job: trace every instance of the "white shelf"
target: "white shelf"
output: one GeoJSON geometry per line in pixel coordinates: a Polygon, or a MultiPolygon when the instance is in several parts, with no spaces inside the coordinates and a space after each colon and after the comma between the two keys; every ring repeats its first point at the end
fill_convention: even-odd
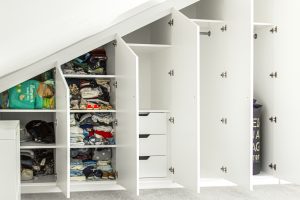
{"type": "Polygon", "coordinates": [[[163,50],[167,49],[171,47],[171,45],[159,44],[142,44],[128,43],[128,45],[132,50],[138,54],[149,54],[157,52],[161,50],[163,50]]]}
{"type": "Polygon", "coordinates": [[[275,25],[271,23],[256,22],[254,22],[254,28],[255,30],[269,28],[276,26],[275,25]]]}
{"type": "Polygon", "coordinates": [[[125,190],[125,188],[119,185],[118,185],[116,180],[106,180],[104,181],[71,181],[70,186],[71,184],[71,192],[90,191],[103,191],[120,190],[125,190]]]}
{"type": "Polygon", "coordinates": [[[114,110],[70,110],[70,113],[115,113],[118,111],[114,110]]]}
{"type": "Polygon", "coordinates": [[[139,113],[168,113],[171,111],[167,110],[139,110],[139,113]]]}
{"type": "Polygon", "coordinates": [[[253,177],[253,185],[278,185],[280,182],[281,181],[277,178],[271,175],[264,172],[259,173],[261,174],[255,175],[253,177]]]}
{"type": "Polygon", "coordinates": [[[70,147],[71,149],[86,148],[115,148],[118,146],[116,145],[72,145],[71,143],[70,147]]]}
{"type": "Polygon", "coordinates": [[[210,28],[212,25],[217,24],[221,24],[225,22],[222,20],[218,20],[202,19],[191,19],[194,23],[198,24],[201,28],[205,28],[203,29],[210,28]]]}
{"type": "Polygon", "coordinates": [[[56,185],[56,175],[49,175],[45,176],[40,176],[36,177],[32,180],[26,181],[22,181],[21,184],[23,186],[39,186],[52,185],[56,185]]]}
{"type": "Polygon", "coordinates": [[[42,143],[30,142],[22,142],[24,143],[20,143],[20,148],[23,149],[54,149],[59,147],[55,145],[57,144],[46,144],[42,143]]]}
{"type": "Polygon", "coordinates": [[[64,74],[64,77],[67,78],[80,78],[78,79],[82,78],[86,79],[99,78],[109,79],[112,78],[116,78],[116,75],[92,75],[76,74],[64,74]]]}
{"type": "Polygon", "coordinates": [[[25,112],[30,113],[54,113],[59,112],[58,110],[54,110],[40,109],[0,109],[0,113],[23,113],[23,112],[27,113],[25,112]]]}

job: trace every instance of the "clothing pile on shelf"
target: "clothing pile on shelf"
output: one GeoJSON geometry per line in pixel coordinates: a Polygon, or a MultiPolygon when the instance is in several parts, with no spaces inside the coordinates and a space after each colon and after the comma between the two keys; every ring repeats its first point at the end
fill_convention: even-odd
{"type": "Polygon", "coordinates": [[[85,74],[102,75],[106,75],[106,69],[107,59],[105,50],[101,48],[98,48],[77,58],[63,65],[62,67],[64,74],[85,74]]]}
{"type": "Polygon", "coordinates": [[[110,110],[113,108],[110,104],[110,80],[96,79],[67,79],[70,91],[70,106],[72,110],[76,110],[80,109],[84,110],[88,109],[93,110],[110,110]]]}
{"type": "Polygon", "coordinates": [[[29,142],[44,143],[48,144],[53,143],[55,143],[55,138],[54,123],[52,122],[48,122],[40,120],[32,120],[26,124],[25,128],[22,128],[21,132],[20,130],[20,142],[22,143],[29,142]]]}
{"type": "Polygon", "coordinates": [[[90,180],[94,181],[101,180],[115,180],[117,176],[116,172],[113,170],[112,163],[112,148],[105,148],[103,149],[72,149],[71,151],[70,176],[72,181],[81,181],[90,180]]]}
{"type": "Polygon", "coordinates": [[[0,109],[55,109],[55,90],[54,92],[55,85],[53,77],[53,71],[51,70],[31,79],[19,84],[0,94],[0,109]]]}
{"type": "Polygon", "coordinates": [[[27,181],[32,180],[41,176],[52,175],[54,175],[55,171],[54,155],[53,150],[49,149],[44,149],[46,150],[21,150],[21,180],[23,181],[27,181]]]}
{"type": "Polygon", "coordinates": [[[113,125],[114,119],[112,113],[96,113],[94,114],[88,113],[84,114],[71,114],[70,118],[70,126],[71,124],[70,133],[70,141],[71,145],[115,145],[114,132],[113,125]]]}

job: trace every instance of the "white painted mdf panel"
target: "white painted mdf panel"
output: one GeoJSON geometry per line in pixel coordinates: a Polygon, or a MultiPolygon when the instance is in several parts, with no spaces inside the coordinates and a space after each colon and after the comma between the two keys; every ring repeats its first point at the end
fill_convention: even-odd
{"type": "Polygon", "coordinates": [[[139,177],[142,178],[162,178],[167,177],[167,157],[165,156],[146,156],[143,158],[141,157],[139,161],[140,168],[139,173],[139,177]]]}
{"type": "Polygon", "coordinates": [[[259,104],[263,105],[262,109],[261,122],[261,144],[262,152],[261,156],[262,162],[262,170],[272,175],[273,171],[268,166],[269,164],[274,162],[274,128],[275,124],[270,122],[269,119],[271,116],[276,115],[274,108],[274,85],[277,80],[275,78],[271,78],[270,74],[275,72],[274,69],[274,48],[275,50],[274,41],[274,35],[269,30],[272,28],[270,27],[259,29],[254,29],[254,31],[257,35],[257,39],[254,39],[254,76],[253,81],[254,97],[258,102],[259,104]]]}
{"type": "Polygon", "coordinates": [[[19,121],[0,121],[0,150],[4,153],[9,151],[9,155],[3,156],[1,160],[2,160],[3,164],[1,167],[0,174],[1,179],[0,181],[0,185],[1,199],[14,200],[21,200],[20,181],[20,143],[19,136],[20,138],[19,131],[19,121]],[[8,140],[7,135],[12,136],[8,140]]]}
{"type": "Polygon", "coordinates": [[[220,178],[223,174],[220,169],[224,163],[224,157],[223,153],[225,148],[224,141],[226,138],[223,130],[226,126],[221,123],[221,118],[226,116],[225,113],[226,104],[224,106],[222,100],[227,93],[222,88],[227,79],[221,77],[221,74],[226,71],[224,51],[225,41],[225,34],[220,29],[224,24],[213,24],[207,29],[200,29],[200,32],[211,31],[211,36],[203,35],[200,36],[200,120],[200,150],[201,154],[200,159],[200,164],[201,168],[200,175],[201,178],[220,178]]]}
{"type": "Polygon", "coordinates": [[[246,188],[250,188],[250,176],[252,169],[252,136],[253,132],[252,128],[252,97],[251,92],[252,84],[251,80],[252,66],[252,59],[251,55],[252,51],[252,36],[253,38],[252,24],[251,1],[227,0],[224,3],[224,20],[227,25],[227,31],[225,31],[225,37],[226,44],[224,48],[224,53],[227,59],[223,66],[225,66],[228,73],[228,77],[220,89],[225,91],[226,95],[221,101],[225,109],[225,113],[227,120],[227,124],[224,130],[226,147],[224,148],[225,160],[224,164],[227,168],[227,173],[224,173],[224,177],[230,181],[246,188]]]}
{"type": "Polygon", "coordinates": [[[167,134],[167,117],[166,113],[139,113],[139,119],[140,125],[139,134],[167,134]]]}
{"type": "Polygon", "coordinates": [[[118,145],[116,153],[116,166],[119,176],[117,181],[130,192],[139,195],[138,182],[138,154],[139,156],[138,145],[139,140],[138,133],[139,128],[138,115],[139,106],[138,95],[138,58],[135,54],[119,36],[117,36],[116,56],[116,74],[118,83],[118,87],[116,90],[116,111],[117,109],[116,117],[118,121],[118,125],[116,128],[117,133],[116,138],[118,145]]]}
{"type": "Polygon", "coordinates": [[[200,189],[198,183],[200,168],[199,160],[200,158],[200,130],[199,123],[200,113],[199,109],[200,105],[199,99],[200,85],[200,73],[199,69],[200,65],[199,54],[199,39],[200,35],[198,26],[190,21],[186,16],[175,10],[173,10],[172,16],[174,20],[174,25],[172,28],[172,56],[174,71],[174,76],[172,79],[171,110],[170,115],[175,118],[175,124],[170,125],[171,129],[170,135],[171,139],[171,152],[172,166],[175,168],[174,181],[189,189],[199,192],[200,189]],[[183,138],[187,138],[188,142],[183,141],[183,138]],[[188,167],[188,175],[187,172],[187,165],[188,167]]]}
{"type": "Polygon", "coordinates": [[[276,173],[280,179],[286,180],[300,185],[300,175],[299,171],[300,165],[300,147],[299,143],[300,139],[299,115],[300,111],[300,89],[299,91],[300,81],[299,77],[300,69],[299,51],[300,41],[300,36],[299,18],[300,2],[296,0],[274,0],[275,8],[274,17],[274,21],[278,28],[278,33],[275,34],[275,70],[278,71],[278,78],[275,82],[275,111],[277,118],[277,122],[274,129],[275,141],[275,162],[277,166],[277,169],[276,173]]]}
{"type": "Polygon", "coordinates": [[[167,155],[167,135],[145,135],[145,137],[141,136],[140,135],[139,142],[139,148],[140,146],[139,152],[140,150],[139,155],[142,156],[151,156],[155,155],[159,156],[163,155],[167,155]]]}
{"type": "Polygon", "coordinates": [[[70,138],[69,133],[70,133],[69,129],[70,125],[69,112],[69,89],[66,82],[60,67],[56,67],[56,106],[57,110],[56,117],[56,145],[60,147],[56,149],[56,163],[57,181],[57,185],[61,190],[66,197],[70,199],[70,151],[69,146],[70,148],[69,142],[70,138]]]}

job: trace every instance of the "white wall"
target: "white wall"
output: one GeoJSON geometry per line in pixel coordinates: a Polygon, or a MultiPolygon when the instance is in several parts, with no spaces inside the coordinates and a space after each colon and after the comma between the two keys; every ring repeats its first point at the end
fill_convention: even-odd
{"type": "Polygon", "coordinates": [[[97,33],[127,17],[131,16],[145,9],[166,0],[87,0],[25,0],[0,0],[0,77],[33,63],[87,37],[97,33]]]}

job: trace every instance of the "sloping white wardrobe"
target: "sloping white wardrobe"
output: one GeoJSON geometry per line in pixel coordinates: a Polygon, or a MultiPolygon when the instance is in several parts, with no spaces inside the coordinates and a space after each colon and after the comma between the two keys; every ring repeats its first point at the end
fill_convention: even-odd
{"type": "Polygon", "coordinates": [[[62,192],[69,198],[72,192],[111,190],[126,190],[138,196],[140,189],[176,188],[183,187],[199,193],[202,187],[237,186],[252,190],[254,185],[271,184],[278,184],[290,182],[300,184],[300,175],[298,171],[300,166],[298,136],[299,130],[298,119],[300,96],[298,90],[299,81],[298,52],[300,29],[296,25],[300,5],[298,1],[268,0],[263,1],[257,0],[202,0],[179,11],[174,9],[166,11],[131,32],[112,32],[113,40],[97,43],[96,37],[85,39],[86,45],[80,44],[88,52],[99,46],[105,47],[108,57],[108,75],[103,76],[71,75],[64,75],[60,66],[67,61],[81,55],[76,53],[80,46],[69,47],[73,57],[68,59],[61,59],[49,68],[54,68],[56,72],[56,110],[0,110],[1,120],[20,120],[22,125],[32,118],[52,120],[56,121],[56,143],[45,146],[28,145],[21,147],[27,149],[50,148],[55,149],[56,161],[56,176],[35,182],[22,184],[22,193],[62,192]],[[78,182],[70,181],[70,151],[76,147],[70,145],[70,113],[91,113],[87,110],[70,110],[67,78],[99,78],[110,79],[112,84],[112,100],[114,109],[110,111],[117,118],[116,133],[117,144],[113,146],[114,152],[114,167],[119,173],[116,181],[91,182],[78,182]],[[263,105],[262,118],[262,172],[258,175],[253,176],[253,97],[263,105]]]}

